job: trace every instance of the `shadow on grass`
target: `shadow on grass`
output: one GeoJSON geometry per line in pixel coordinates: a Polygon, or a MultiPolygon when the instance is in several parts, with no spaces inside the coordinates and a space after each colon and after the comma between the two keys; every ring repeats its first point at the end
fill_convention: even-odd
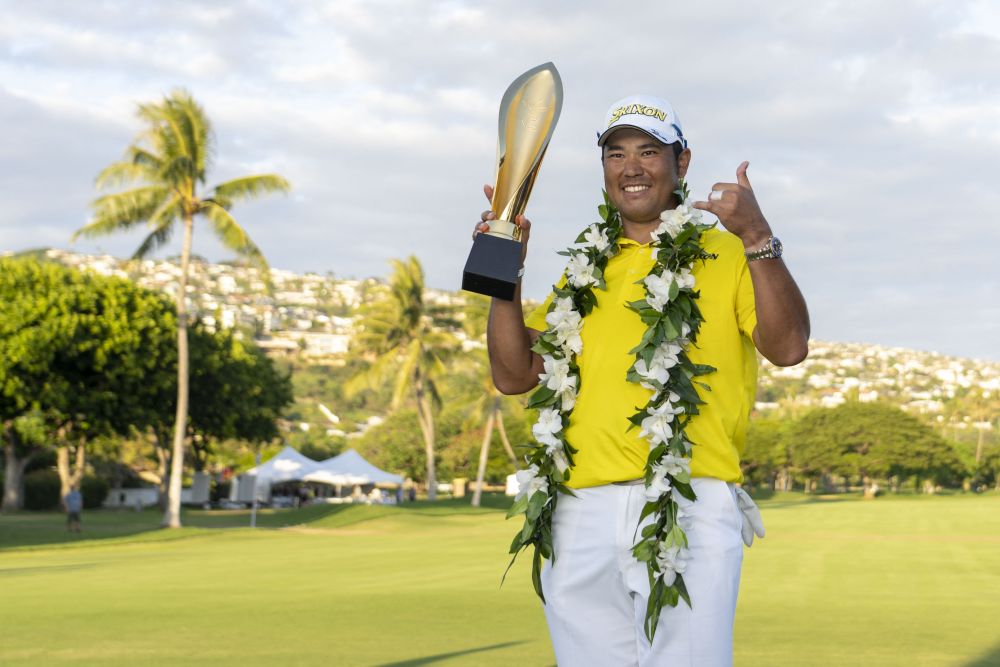
{"type": "Polygon", "coordinates": [[[993,648],[993,649],[974,660],[965,664],[961,667],[996,667],[1000,666],[1000,643],[993,648]]]}
{"type": "Polygon", "coordinates": [[[448,659],[510,647],[525,643],[525,640],[500,643],[497,644],[458,651],[444,653],[418,658],[376,665],[376,667],[420,667],[433,664],[448,659]]]}
{"type": "Polygon", "coordinates": [[[28,575],[32,575],[40,572],[67,571],[86,569],[96,567],[99,563],[94,562],[87,563],[60,565],[54,565],[34,567],[5,568],[0,570],[0,578],[7,577],[12,577],[28,575]]]}

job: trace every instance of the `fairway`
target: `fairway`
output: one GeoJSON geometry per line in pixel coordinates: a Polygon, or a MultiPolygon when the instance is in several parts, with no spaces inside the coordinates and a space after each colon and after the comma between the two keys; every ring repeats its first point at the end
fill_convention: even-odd
{"type": "MultiPolygon", "coordinates": [[[[150,530],[159,518],[152,513],[86,513],[83,536],[65,535],[58,514],[0,516],[0,665],[140,665],[518,665],[554,665],[541,609],[530,588],[527,558],[515,566],[502,590],[498,586],[514,524],[497,508],[472,509],[449,500],[435,506],[314,508],[263,513],[258,530],[234,527],[247,523],[246,513],[186,513],[183,531],[150,530]]],[[[737,666],[878,665],[981,667],[1000,664],[1000,495],[958,496],[808,500],[792,495],[761,503],[769,536],[746,552],[736,631],[737,666]]]]}

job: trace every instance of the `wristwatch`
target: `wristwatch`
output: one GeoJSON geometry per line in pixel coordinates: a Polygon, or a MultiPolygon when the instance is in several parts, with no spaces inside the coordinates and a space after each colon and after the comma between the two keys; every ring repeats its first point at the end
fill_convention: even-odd
{"type": "Polygon", "coordinates": [[[761,248],[751,251],[746,251],[745,255],[748,262],[758,260],[765,259],[780,258],[783,253],[783,246],[781,242],[777,237],[770,236],[761,248]]]}

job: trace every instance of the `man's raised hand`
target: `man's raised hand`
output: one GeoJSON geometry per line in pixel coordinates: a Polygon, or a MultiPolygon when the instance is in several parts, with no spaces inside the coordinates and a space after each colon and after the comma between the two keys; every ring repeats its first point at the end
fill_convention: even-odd
{"type": "MultiPolygon", "coordinates": [[[[520,236],[519,240],[522,247],[521,262],[523,266],[527,250],[527,244],[530,232],[531,222],[523,215],[519,215],[515,217],[514,222],[520,230],[520,236]]],[[[497,218],[496,214],[491,210],[482,211],[480,222],[476,224],[473,235],[473,240],[478,234],[490,231],[489,221],[497,218]]],[[[483,187],[484,193],[488,201],[492,201],[494,190],[493,186],[486,184],[483,187]]]]}
{"type": "Polygon", "coordinates": [[[717,216],[725,228],[742,240],[745,248],[750,249],[760,248],[771,235],[771,230],[761,211],[746,173],[750,162],[745,161],[736,169],[737,183],[727,183],[721,182],[714,185],[707,201],[696,201],[691,205],[695,208],[707,211],[717,216]]]}

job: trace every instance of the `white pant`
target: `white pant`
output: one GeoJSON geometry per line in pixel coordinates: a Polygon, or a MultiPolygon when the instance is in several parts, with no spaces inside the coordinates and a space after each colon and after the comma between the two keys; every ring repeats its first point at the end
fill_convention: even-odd
{"type": "Polygon", "coordinates": [[[545,612],[558,664],[563,667],[677,667],[720,667],[732,665],[733,626],[742,562],[741,515],[732,485],[712,478],[695,478],[692,483],[698,501],[679,501],[693,519],[687,533],[691,555],[683,577],[692,602],[691,609],[682,599],[676,608],[664,607],[651,646],[642,631],[650,586],[646,565],[635,560],[630,551],[638,538],[638,518],[645,502],[643,485],[610,485],[574,490],[576,497],[560,495],[553,520],[554,563],[545,563],[542,574],[545,612]]]}

